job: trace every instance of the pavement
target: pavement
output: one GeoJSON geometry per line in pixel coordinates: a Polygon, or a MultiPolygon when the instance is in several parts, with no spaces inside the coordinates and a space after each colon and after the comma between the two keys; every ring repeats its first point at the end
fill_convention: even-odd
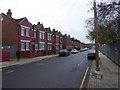
{"type": "Polygon", "coordinates": [[[44,59],[58,56],[58,54],[54,54],[56,55],[49,55],[37,57],[31,58],[20,58],[19,62],[18,63],[17,58],[11,58],[10,61],[0,62],[0,68],[4,68],[5,67],[17,65],[30,63],[39,61],[44,59]]]}
{"type": "Polygon", "coordinates": [[[115,89],[120,90],[120,85],[118,79],[119,81],[119,73],[120,67],[118,65],[111,61],[111,60],[101,53],[99,53],[100,61],[99,59],[100,71],[96,71],[96,64],[95,60],[93,61],[90,71],[90,75],[88,85],[87,89],[88,87],[88,90],[92,88],[92,89],[95,88],[110,88],[108,89],[113,88],[111,89],[115,88],[113,89],[117,90],[115,89]]]}
{"type": "MultiPolygon", "coordinates": [[[[114,88],[120,90],[119,77],[119,71],[120,67],[113,62],[111,60],[101,53],[99,53],[100,61],[99,59],[100,71],[97,72],[96,69],[96,63],[94,59],[93,62],[90,68],[90,75],[87,88],[89,89],[87,90],[95,88],[114,88]]],[[[19,64],[24,64],[38,61],[48,58],[55,57],[59,55],[47,55],[49,56],[44,56],[32,58],[31,59],[29,58],[25,59],[25,58],[20,59],[19,63],[17,60],[12,60],[8,62],[0,62],[0,68],[11,66],[19,64]]]]}

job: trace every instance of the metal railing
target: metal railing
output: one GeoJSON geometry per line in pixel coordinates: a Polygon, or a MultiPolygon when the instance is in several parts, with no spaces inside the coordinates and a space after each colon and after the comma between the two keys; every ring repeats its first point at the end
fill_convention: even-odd
{"type": "Polygon", "coordinates": [[[104,45],[99,47],[100,51],[109,58],[111,59],[109,60],[113,60],[112,61],[120,66],[120,43],[115,43],[117,44],[104,45]]]}

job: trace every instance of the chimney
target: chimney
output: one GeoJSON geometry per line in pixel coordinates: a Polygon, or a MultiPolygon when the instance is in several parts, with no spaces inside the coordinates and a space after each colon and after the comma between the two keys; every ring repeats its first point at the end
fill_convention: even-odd
{"type": "Polygon", "coordinates": [[[55,29],[52,30],[55,31],[55,29]]]}
{"type": "Polygon", "coordinates": [[[39,21],[37,25],[41,24],[40,23],[39,21]]]}
{"type": "Polygon", "coordinates": [[[70,38],[70,35],[67,36],[70,38]]]}
{"type": "Polygon", "coordinates": [[[12,16],[12,14],[11,9],[8,9],[7,16],[11,18],[12,16]]]}

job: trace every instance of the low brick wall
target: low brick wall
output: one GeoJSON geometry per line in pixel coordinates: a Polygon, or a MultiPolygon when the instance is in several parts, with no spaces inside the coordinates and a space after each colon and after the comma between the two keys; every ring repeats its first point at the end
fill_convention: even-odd
{"type": "Polygon", "coordinates": [[[0,51],[0,62],[6,61],[10,61],[10,52],[8,51],[0,51]]]}

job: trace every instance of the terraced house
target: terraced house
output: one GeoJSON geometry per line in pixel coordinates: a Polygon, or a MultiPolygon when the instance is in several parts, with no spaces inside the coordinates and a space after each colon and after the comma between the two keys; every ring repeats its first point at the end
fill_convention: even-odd
{"type": "Polygon", "coordinates": [[[32,43],[32,55],[33,57],[37,56],[41,56],[46,54],[46,41],[47,37],[46,36],[46,32],[44,27],[43,24],[42,25],[39,21],[37,25],[33,25],[33,32],[32,36],[33,34],[32,43]]]}
{"type": "Polygon", "coordinates": [[[52,45],[53,47],[53,38],[52,40],[53,37],[52,32],[50,28],[49,26],[49,28],[45,28],[46,34],[46,53],[47,55],[52,54],[53,54],[52,45]]]}
{"type": "Polygon", "coordinates": [[[25,16],[24,18],[16,19],[15,20],[18,24],[18,25],[17,29],[18,27],[17,32],[17,38],[16,36],[17,40],[16,46],[17,48],[15,49],[21,51],[21,56],[24,57],[31,57],[31,52],[32,44],[31,40],[32,42],[32,36],[31,38],[32,34],[31,36],[32,32],[32,27],[30,23],[29,22],[25,16]]]}
{"type": "Polygon", "coordinates": [[[2,13],[0,14],[1,18],[0,17],[1,21],[1,25],[2,29],[1,34],[2,38],[1,36],[2,40],[1,48],[2,50],[2,60],[0,61],[7,61],[11,59],[9,57],[14,55],[16,51],[17,37],[16,39],[17,35],[16,36],[17,32],[17,25],[18,25],[14,19],[12,17],[12,13],[10,9],[9,9],[7,13],[6,14],[2,13]]]}
{"type": "MultiPolygon", "coordinates": [[[[26,17],[20,18],[18,19],[12,18],[12,13],[10,9],[9,9],[7,13],[7,14],[2,13],[1,12],[0,17],[2,21],[2,51],[10,52],[8,54],[10,54],[10,57],[14,57],[17,50],[18,52],[18,49],[21,53],[21,57],[36,57],[46,55],[52,54],[56,54],[60,51],[59,50],[64,48],[68,49],[72,49],[76,47],[80,47],[80,42],[79,40],[71,39],[69,34],[67,37],[66,33],[64,36],[60,31],[53,29],[52,31],[50,27],[46,28],[44,28],[43,24],[39,22],[35,25],[35,24],[32,25],[28,20],[26,17]]],[[[7,54],[7,53],[6,52],[5,56],[6,58],[7,54]]]]}
{"type": "Polygon", "coordinates": [[[60,49],[62,49],[63,48],[62,43],[63,43],[62,40],[62,35],[60,31],[53,29],[52,33],[53,35],[53,43],[52,50],[53,48],[53,53],[58,53],[60,49]]]}

